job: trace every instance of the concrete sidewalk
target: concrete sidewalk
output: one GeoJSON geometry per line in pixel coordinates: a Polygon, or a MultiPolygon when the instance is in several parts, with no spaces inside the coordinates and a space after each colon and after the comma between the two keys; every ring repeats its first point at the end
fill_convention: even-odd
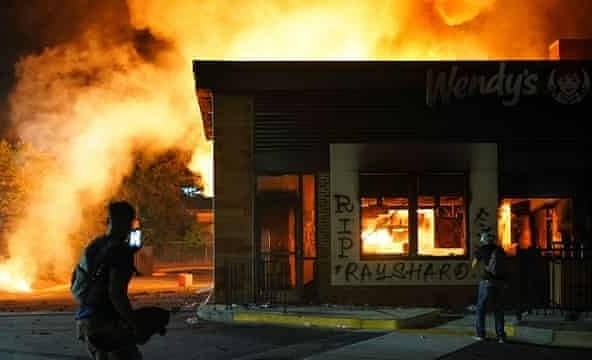
{"type": "Polygon", "coordinates": [[[310,360],[391,360],[395,359],[400,360],[456,359],[471,360],[477,359],[488,360],[511,359],[547,359],[551,360],[580,359],[592,359],[592,349],[557,347],[543,346],[510,341],[500,344],[495,341],[478,341],[469,336],[446,334],[415,334],[405,331],[394,331],[384,335],[344,346],[337,349],[311,355],[304,358],[310,360]]]}
{"type": "MultiPolygon", "coordinates": [[[[200,306],[197,312],[199,318],[211,321],[309,327],[316,327],[378,331],[392,331],[396,330],[417,335],[444,335],[465,336],[469,338],[475,334],[475,315],[454,316],[446,317],[439,308],[387,308],[340,306],[281,306],[272,307],[258,306],[232,306],[209,304],[200,306]]],[[[592,317],[584,316],[576,321],[566,321],[559,315],[527,315],[519,322],[514,315],[507,315],[505,319],[505,331],[510,340],[532,344],[568,347],[592,348],[592,317]]],[[[494,321],[493,316],[487,316],[486,324],[488,337],[495,337],[493,326],[494,321]]]]}
{"type": "MultiPolygon", "coordinates": [[[[567,321],[560,315],[524,315],[522,320],[518,321],[515,316],[506,316],[505,327],[507,335],[511,340],[533,344],[542,345],[566,347],[571,347],[592,348],[592,317],[585,316],[575,321],[567,321]]],[[[427,330],[431,333],[466,335],[473,335],[475,332],[474,328],[475,320],[475,315],[469,315],[459,319],[454,320],[427,330]]],[[[486,320],[487,336],[495,336],[493,325],[494,321],[493,316],[488,316],[486,320]]]]}
{"type": "MultiPolygon", "coordinates": [[[[371,359],[375,360],[388,359],[437,359],[457,351],[470,352],[469,346],[480,342],[473,340],[475,319],[475,315],[469,315],[426,329],[405,329],[397,330],[381,336],[316,355],[306,358],[310,360],[338,360],[371,359]]],[[[567,321],[558,315],[529,315],[519,322],[515,316],[506,316],[506,330],[510,343],[520,343],[550,346],[561,348],[581,348],[592,349],[592,318],[585,317],[576,321],[567,321]]],[[[489,316],[486,321],[488,336],[494,337],[493,317],[489,316]]],[[[502,351],[512,351],[510,347],[504,347],[502,351]]],[[[482,356],[477,349],[475,356],[482,356]]]]}
{"type": "Polygon", "coordinates": [[[468,336],[456,336],[435,334],[421,335],[406,333],[395,331],[379,337],[341,347],[341,348],[310,356],[305,359],[310,360],[358,360],[362,359],[383,360],[431,360],[436,359],[464,348],[477,342],[468,336]]]}

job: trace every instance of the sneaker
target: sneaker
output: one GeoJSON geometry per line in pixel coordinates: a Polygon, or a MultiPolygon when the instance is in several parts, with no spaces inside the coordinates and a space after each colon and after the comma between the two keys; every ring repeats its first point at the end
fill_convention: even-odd
{"type": "Polygon", "coordinates": [[[485,339],[485,337],[479,336],[473,336],[472,339],[478,341],[484,341],[485,339]]]}
{"type": "Polygon", "coordinates": [[[504,338],[499,338],[498,337],[497,342],[501,344],[506,343],[506,339],[504,338]]]}

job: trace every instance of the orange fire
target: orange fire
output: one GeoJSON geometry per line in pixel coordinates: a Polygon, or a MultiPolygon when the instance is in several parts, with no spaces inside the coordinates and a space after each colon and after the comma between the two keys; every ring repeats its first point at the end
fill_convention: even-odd
{"type": "Polygon", "coordinates": [[[552,244],[547,243],[547,232],[549,232],[551,243],[561,243],[562,237],[561,226],[567,227],[569,234],[569,220],[561,217],[559,211],[566,206],[570,206],[568,200],[564,199],[548,199],[539,198],[535,199],[505,199],[498,210],[498,230],[499,244],[509,253],[514,254],[518,248],[526,249],[534,245],[543,248],[551,247],[552,244]],[[512,211],[512,201],[518,202],[529,201],[529,211],[536,210],[528,215],[514,215],[512,211]],[[539,220],[530,221],[530,216],[532,215],[539,220]],[[532,229],[538,227],[539,231],[533,233],[532,229]],[[550,219],[550,227],[547,229],[547,223],[550,219]],[[542,206],[547,203],[547,207],[542,206]]]}
{"type": "MultiPolygon", "coordinates": [[[[363,219],[362,242],[362,250],[364,254],[407,254],[409,249],[408,210],[390,210],[385,214],[379,215],[373,219],[363,219]]],[[[435,216],[433,209],[418,209],[418,255],[439,256],[462,255],[466,252],[464,248],[441,248],[437,247],[435,241],[436,237],[435,216]]]]}
{"type": "Polygon", "coordinates": [[[434,5],[436,9],[448,25],[457,25],[462,24],[473,19],[482,13],[491,10],[496,0],[435,0],[434,5]]]}
{"type": "Polygon", "coordinates": [[[29,279],[25,278],[22,274],[24,274],[22,267],[15,263],[8,262],[4,264],[0,264],[0,291],[13,292],[20,292],[27,293],[32,291],[29,279]]]}
{"type": "Polygon", "coordinates": [[[27,293],[32,291],[31,287],[28,281],[22,278],[18,278],[13,275],[14,271],[0,271],[0,288],[8,292],[23,292],[27,293]]]}
{"type": "Polygon", "coordinates": [[[511,208],[511,204],[506,202],[499,208],[498,213],[498,233],[499,243],[506,251],[510,251],[513,249],[512,238],[511,225],[512,215],[511,208]]]}
{"type": "MultiPolygon", "coordinates": [[[[201,174],[206,186],[205,193],[212,196],[212,146],[202,135],[190,61],[197,59],[471,59],[545,57],[545,30],[536,24],[525,25],[522,19],[531,19],[541,0],[529,1],[529,5],[496,11],[495,0],[400,0],[370,1],[347,0],[309,1],[260,0],[227,2],[214,0],[194,1],[128,0],[129,19],[122,22],[133,28],[114,37],[112,24],[93,24],[69,41],[47,48],[43,52],[23,58],[17,66],[17,83],[11,98],[11,116],[13,125],[22,139],[55,156],[58,165],[53,170],[36,172],[41,185],[35,189],[15,230],[8,238],[10,259],[28,264],[21,269],[6,268],[0,289],[26,289],[21,280],[29,284],[49,268],[63,281],[67,281],[72,265],[79,253],[81,244],[71,243],[70,236],[86,224],[81,211],[105,202],[130,171],[134,152],[139,149],[156,154],[173,148],[194,149],[194,155],[189,168],[201,174]],[[129,36],[134,31],[147,31],[160,42],[151,46],[138,46],[129,36]],[[517,39],[514,35],[518,30],[522,36],[517,39]],[[474,21],[483,21],[475,28],[474,21]],[[498,31],[502,24],[507,31],[498,31]]],[[[385,242],[381,234],[375,242],[385,242]]],[[[96,19],[111,19],[111,15],[96,19]]]]}
{"type": "Polygon", "coordinates": [[[362,242],[362,252],[365,254],[404,254],[408,252],[409,241],[408,222],[408,210],[390,210],[385,214],[381,214],[372,219],[363,219],[362,242]]]}

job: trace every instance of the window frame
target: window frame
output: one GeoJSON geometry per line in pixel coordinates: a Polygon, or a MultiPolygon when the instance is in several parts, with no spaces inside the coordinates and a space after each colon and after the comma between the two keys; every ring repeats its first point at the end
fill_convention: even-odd
{"type": "Polygon", "coordinates": [[[360,260],[365,261],[414,260],[466,260],[470,258],[469,208],[470,210],[469,201],[469,176],[468,172],[361,172],[357,175],[359,180],[364,176],[404,176],[408,178],[409,182],[409,190],[407,193],[409,217],[409,252],[406,254],[368,254],[363,252],[362,240],[361,236],[362,232],[362,210],[361,201],[362,197],[373,197],[371,196],[364,196],[359,188],[358,190],[359,216],[359,226],[358,230],[359,238],[359,248],[360,260]],[[420,178],[429,176],[455,176],[463,178],[463,189],[462,193],[464,210],[465,216],[463,225],[465,233],[464,255],[453,256],[423,255],[418,254],[418,218],[417,211],[419,208],[419,196],[433,196],[438,198],[449,194],[443,193],[439,193],[436,195],[420,195],[419,188],[420,178]]]}

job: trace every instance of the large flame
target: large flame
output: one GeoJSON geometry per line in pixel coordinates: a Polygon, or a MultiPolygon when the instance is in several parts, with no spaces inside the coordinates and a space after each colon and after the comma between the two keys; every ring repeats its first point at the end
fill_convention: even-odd
{"type": "Polygon", "coordinates": [[[513,246],[512,241],[512,234],[511,230],[512,220],[511,204],[505,201],[498,210],[498,232],[499,244],[507,251],[511,251],[513,246]]]}
{"type": "MultiPolygon", "coordinates": [[[[388,210],[385,214],[380,214],[374,218],[369,218],[363,219],[363,227],[361,235],[362,243],[362,252],[367,255],[371,254],[384,255],[391,255],[408,254],[409,250],[408,210],[388,210]]],[[[437,256],[465,255],[465,248],[441,248],[436,246],[436,228],[435,213],[433,209],[417,209],[418,221],[418,254],[422,255],[437,256]]]]}
{"type": "MultiPolygon", "coordinates": [[[[546,46],[541,26],[530,26],[526,31],[521,17],[529,13],[530,8],[512,8],[500,13],[489,10],[495,7],[494,0],[380,0],[374,1],[344,0],[314,1],[277,0],[195,1],[128,0],[130,30],[156,40],[144,45],[142,36],[130,40],[127,31],[115,37],[110,23],[96,24],[69,40],[22,59],[17,66],[17,84],[11,98],[12,121],[22,139],[55,156],[58,166],[51,171],[38,174],[41,185],[29,200],[24,213],[9,241],[9,264],[0,268],[0,289],[29,290],[30,283],[48,270],[66,280],[80,248],[68,239],[85,223],[82,210],[104,202],[130,171],[134,151],[140,149],[157,153],[173,148],[194,149],[194,156],[189,167],[203,176],[207,194],[212,194],[212,146],[202,136],[190,62],[195,59],[433,59],[543,57],[546,46]],[[500,34],[498,25],[509,24],[508,15],[515,19],[514,29],[529,33],[525,42],[515,41],[513,34],[500,34]],[[480,14],[486,12],[488,23],[471,32],[462,26],[480,18],[480,14]]],[[[534,9],[539,5],[539,0],[529,2],[534,9]]]]}
{"type": "Polygon", "coordinates": [[[435,0],[434,5],[438,12],[448,25],[458,25],[474,19],[478,15],[492,8],[496,0],[435,0]]]}
{"type": "Polygon", "coordinates": [[[32,279],[24,276],[21,274],[26,274],[23,264],[13,260],[8,262],[4,264],[0,264],[0,290],[11,292],[23,292],[27,293],[32,291],[31,287],[31,283],[32,279]]]}

